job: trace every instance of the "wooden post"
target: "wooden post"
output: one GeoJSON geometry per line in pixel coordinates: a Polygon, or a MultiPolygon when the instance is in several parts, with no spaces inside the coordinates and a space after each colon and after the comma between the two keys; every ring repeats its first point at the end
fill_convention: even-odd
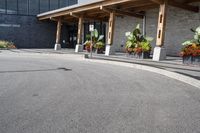
{"type": "Polygon", "coordinates": [[[166,16],[167,8],[168,0],[165,0],[163,4],[160,5],[160,8],[158,21],[157,36],[157,40],[156,45],[160,47],[164,45],[165,36],[166,22],[166,16]]]}
{"type": "Polygon", "coordinates": [[[82,52],[83,50],[82,39],[83,25],[83,16],[80,16],[79,19],[78,23],[78,27],[77,40],[77,44],[75,48],[75,52],[82,52]]]}
{"type": "Polygon", "coordinates": [[[79,17],[78,28],[77,40],[77,44],[81,44],[82,42],[82,36],[83,22],[83,17],[81,17],[83,16],[79,17]]]}
{"type": "Polygon", "coordinates": [[[61,34],[60,36],[61,32],[61,19],[60,17],[57,23],[57,27],[56,38],[56,44],[60,44],[60,38],[61,34]]]}
{"type": "Polygon", "coordinates": [[[115,18],[115,14],[116,13],[112,12],[111,11],[109,20],[108,33],[107,44],[110,45],[112,45],[113,41],[114,32],[115,18]]]}
{"type": "Polygon", "coordinates": [[[159,12],[158,23],[157,34],[156,47],[154,48],[153,59],[154,61],[158,61],[165,60],[166,58],[166,49],[163,47],[165,38],[166,21],[167,9],[168,4],[168,0],[164,0],[164,2],[160,4],[160,8],[159,12]]]}
{"type": "Polygon", "coordinates": [[[113,43],[114,30],[115,20],[115,12],[110,12],[110,16],[108,25],[108,29],[107,42],[105,53],[106,56],[108,56],[113,53],[115,52],[113,51],[111,46],[113,43]]]}

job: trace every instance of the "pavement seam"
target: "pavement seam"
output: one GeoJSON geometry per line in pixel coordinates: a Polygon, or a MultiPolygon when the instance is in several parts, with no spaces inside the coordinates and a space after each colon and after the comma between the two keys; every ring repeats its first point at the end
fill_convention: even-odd
{"type": "Polygon", "coordinates": [[[127,63],[115,61],[102,60],[90,59],[84,59],[87,61],[97,63],[102,63],[106,64],[115,65],[126,67],[133,68],[141,70],[149,71],[152,72],[166,76],[170,78],[175,79],[188,84],[198,88],[200,89],[200,81],[198,80],[185,75],[174,72],[173,72],[150,66],[140,65],[139,64],[127,63]]]}

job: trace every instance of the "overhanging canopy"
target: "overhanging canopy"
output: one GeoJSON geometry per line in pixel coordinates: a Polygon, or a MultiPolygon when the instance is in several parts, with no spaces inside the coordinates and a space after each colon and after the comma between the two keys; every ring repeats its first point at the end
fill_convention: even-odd
{"type": "MultiPolygon", "coordinates": [[[[37,15],[38,19],[40,20],[44,20],[49,19],[56,20],[61,17],[63,21],[71,21],[78,20],[79,17],[82,16],[86,19],[90,19],[103,20],[107,21],[109,17],[109,13],[111,12],[115,12],[117,16],[118,15],[124,15],[137,17],[142,18],[146,10],[159,7],[159,5],[163,3],[163,0],[98,0],[97,2],[81,5],[77,5],[63,8],[51,11],[37,15]]],[[[200,1],[200,0],[169,0],[169,5],[184,9],[195,12],[198,12],[199,10],[198,6],[194,6],[188,4],[192,2],[196,2],[200,1]]]]}

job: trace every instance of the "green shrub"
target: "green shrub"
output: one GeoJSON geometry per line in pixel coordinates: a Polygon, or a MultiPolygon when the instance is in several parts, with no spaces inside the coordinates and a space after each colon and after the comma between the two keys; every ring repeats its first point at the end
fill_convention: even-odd
{"type": "Polygon", "coordinates": [[[138,24],[135,29],[131,32],[126,32],[125,35],[127,38],[126,44],[125,46],[125,50],[129,53],[136,52],[134,53],[149,52],[151,51],[151,46],[150,42],[154,40],[153,39],[152,37],[147,37],[143,35],[142,34],[140,27],[140,24],[138,24]]]}
{"type": "Polygon", "coordinates": [[[0,40],[0,48],[5,48],[12,49],[16,48],[13,42],[6,41],[2,40],[0,40]]]}

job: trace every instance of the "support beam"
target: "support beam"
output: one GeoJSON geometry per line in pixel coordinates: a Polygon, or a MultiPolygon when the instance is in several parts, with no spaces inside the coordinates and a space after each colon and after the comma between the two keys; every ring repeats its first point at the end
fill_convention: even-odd
{"type": "Polygon", "coordinates": [[[115,12],[111,12],[110,14],[108,26],[108,29],[107,42],[105,55],[108,56],[112,53],[110,52],[115,52],[110,50],[112,49],[111,46],[113,43],[114,30],[115,22],[115,12]]]}
{"type": "Polygon", "coordinates": [[[68,15],[71,13],[69,12],[78,13],[90,10],[99,9],[99,8],[101,5],[106,7],[107,6],[116,5],[118,4],[132,2],[137,1],[139,0],[103,0],[105,1],[100,1],[89,4],[77,6],[73,7],[75,8],[71,8],[65,9],[64,7],[61,11],[61,9],[58,11],[52,11],[50,12],[37,15],[38,19],[40,20],[49,19],[51,17],[56,17],[68,15]]]}
{"type": "Polygon", "coordinates": [[[194,6],[183,3],[173,1],[169,1],[169,5],[179,8],[190,11],[198,13],[199,11],[199,7],[198,6],[194,6]]]}
{"type": "Polygon", "coordinates": [[[102,7],[104,6],[100,6],[100,10],[101,10],[107,13],[115,12],[115,14],[127,16],[130,16],[140,18],[142,19],[143,17],[143,15],[130,12],[126,11],[123,11],[118,9],[114,9],[113,7],[113,9],[102,7]]]}
{"type": "Polygon", "coordinates": [[[164,0],[149,0],[157,4],[161,4],[160,5],[164,3],[164,0]]]}
{"type": "Polygon", "coordinates": [[[76,18],[78,18],[80,17],[72,12],[70,12],[70,16],[72,16],[76,18]]]}
{"type": "Polygon", "coordinates": [[[153,60],[156,61],[164,60],[166,57],[166,52],[164,48],[163,49],[165,36],[166,22],[166,16],[167,12],[168,0],[165,0],[163,5],[162,3],[160,6],[159,15],[158,22],[157,33],[156,48],[154,49],[153,60]]]}
{"type": "Polygon", "coordinates": [[[159,16],[158,20],[157,35],[157,40],[156,45],[161,47],[162,46],[164,45],[165,34],[166,24],[166,20],[167,6],[168,3],[166,2],[169,0],[165,0],[165,3],[161,5],[160,6],[159,16]]]}
{"type": "Polygon", "coordinates": [[[113,11],[112,13],[111,11],[109,20],[108,33],[108,37],[107,44],[112,45],[113,41],[114,31],[115,17],[115,13],[113,11]]]}
{"type": "Polygon", "coordinates": [[[83,17],[81,17],[83,16],[79,17],[78,28],[77,43],[77,44],[81,44],[82,42],[82,36],[83,22],[83,17]]]}
{"type": "Polygon", "coordinates": [[[81,16],[80,18],[79,16],[78,27],[77,40],[77,44],[75,50],[75,52],[82,52],[83,50],[82,39],[83,25],[83,16],[81,16]]]}
{"type": "Polygon", "coordinates": [[[58,22],[57,21],[59,20],[56,18],[51,17],[50,20],[58,22]]]}
{"type": "Polygon", "coordinates": [[[187,0],[183,3],[191,3],[196,2],[200,2],[200,0],[187,0]]]}
{"type": "Polygon", "coordinates": [[[145,11],[150,9],[154,9],[158,7],[160,5],[156,4],[151,4],[149,5],[144,6],[140,7],[139,7],[132,8],[134,9],[130,11],[135,12],[145,11]]]}
{"type": "Polygon", "coordinates": [[[145,6],[151,4],[155,4],[151,2],[153,1],[145,0],[140,1],[142,0],[135,2],[121,5],[120,8],[120,9],[124,10],[132,8],[145,6]]]}
{"type": "Polygon", "coordinates": [[[61,31],[61,27],[62,23],[61,20],[62,22],[61,18],[59,18],[57,23],[57,27],[56,38],[56,43],[54,49],[56,50],[60,50],[61,48],[60,41],[61,31]]]}

